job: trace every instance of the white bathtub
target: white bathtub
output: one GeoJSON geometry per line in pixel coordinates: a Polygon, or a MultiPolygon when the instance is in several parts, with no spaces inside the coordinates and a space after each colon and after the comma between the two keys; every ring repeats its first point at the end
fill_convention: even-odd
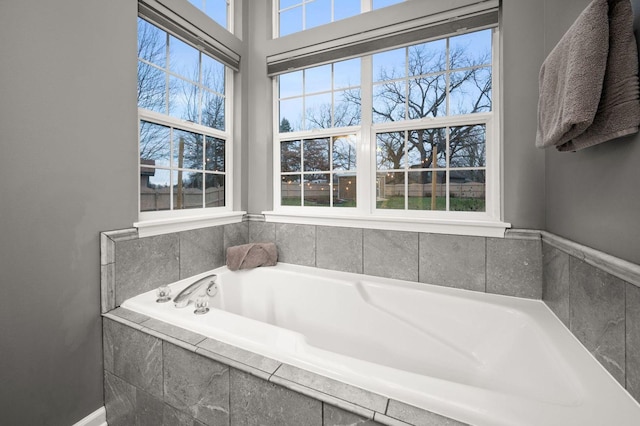
{"type": "MultiPolygon", "coordinates": [[[[210,337],[425,409],[472,425],[640,425],[640,407],[586,350],[542,302],[466,291],[422,284],[278,263],[275,267],[233,272],[223,267],[209,272],[218,274],[219,294],[210,301],[211,311],[204,315],[193,315],[193,306],[177,310],[172,303],[155,303],[155,292],[146,293],[125,301],[122,306],[210,337]]],[[[171,284],[174,296],[187,285],[206,273],[171,284]]]]}

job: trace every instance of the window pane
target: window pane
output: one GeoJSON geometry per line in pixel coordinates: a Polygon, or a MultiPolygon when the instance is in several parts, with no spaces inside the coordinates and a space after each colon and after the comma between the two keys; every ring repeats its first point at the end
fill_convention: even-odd
{"type": "Polygon", "coordinates": [[[157,65],[163,69],[166,65],[166,32],[139,18],[138,19],[138,58],[143,59],[157,65]]]}
{"type": "Polygon", "coordinates": [[[380,209],[405,209],[405,172],[387,172],[385,173],[377,173],[376,184],[376,207],[380,209]]]}
{"type": "Polygon", "coordinates": [[[169,82],[171,91],[170,96],[169,115],[182,119],[196,123],[199,122],[199,87],[189,82],[176,77],[171,76],[169,82]]]}
{"type": "Polygon", "coordinates": [[[223,64],[204,54],[202,54],[202,68],[201,83],[207,88],[220,94],[225,94],[225,87],[224,83],[225,79],[225,68],[223,64]]]}
{"type": "Polygon", "coordinates": [[[334,89],[344,88],[358,86],[360,85],[361,69],[361,61],[360,58],[334,63],[333,77],[334,83],[334,89]]]}
{"type": "Polygon", "coordinates": [[[451,73],[450,82],[450,114],[452,115],[485,112],[491,111],[492,106],[491,97],[491,85],[492,81],[491,68],[480,68],[464,71],[451,73]]]}
{"type": "Polygon", "coordinates": [[[280,106],[280,132],[295,131],[302,130],[303,104],[302,98],[296,98],[294,99],[284,100],[279,102],[280,106]]]}
{"type": "Polygon", "coordinates": [[[225,141],[221,139],[215,138],[207,135],[206,139],[205,166],[205,170],[210,171],[225,172],[225,141]]]}
{"type": "Polygon", "coordinates": [[[437,172],[435,181],[432,180],[433,172],[422,171],[424,172],[409,172],[409,178],[408,210],[446,210],[446,172],[437,172]]]}
{"type": "Polygon", "coordinates": [[[333,207],[356,207],[356,176],[354,172],[342,172],[333,174],[333,207]]]}
{"type": "Polygon", "coordinates": [[[373,0],[373,9],[377,9],[389,6],[395,4],[400,3],[405,0],[373,0]]]}
{"type": "Polygon", "coordinates": [[[224,131],[225,129],[225,98],[203,89],[202,110],[202,117],[201,124],[213,128],[224,131]]]}
{"type": "Polygon", "coordinates": [[[200,80],[198,78],[199,62],[199,51],[189,45],[170,35],[169,50],[169,57],[170,71],[196,82],[200,80]]]}
{"type": "Polygon", "coordinates": [[[301,96],[303,93],[303,71],[298,71],[280,75],[278,78],[279,82],[279,86],[280,98],[285,98],[295,96],[301,96]]]}
{"type": "Polygon", "coordinates": [[[437,160],[436,167],[441,168],[446,167],[446,136],[444,128],[435,128],[433,129],[423,129],[410,131],[408,135],[408,157],[410,169],[423,168],[434,168],[433,157],[434,147],[437,154],[437,160]]]}
{"type": "Polygon", "coordinates": [[[170,163],[170,131],[169,127],[164,126],[144,121],[140,121],[140,141],[139,152],[141,162],[146,161],[151,161],[151,165],[168,167],[170,163]]]}
{"type": "Polygon", "coordinates": [[[175,129],[173,135],[173,156],[172,167],[194,169],[198,169],[202,170],[203,166],[202,151],[202,135],[181,130],[175,129]]]}
{"type": "Polygon", "coordinates": [[[405,165],[405,132],[390,132],[388,133],[381,133],[377,135],[377,152],[376,156],[377,160],[377,168],[383,170],[404,169],[405,165]]]}
{"type": "Polygon", "coordinates": [[[331,115],[332,109],[332,98],[330,93],[310,96],[305,97],[305,105],[306,109],[305,120],[305,130],[323,128],[332,128],[332,119],[331,115]]]}
{"type": "Polygon", "coordinates": [[[281,205],[290,205],[301,206],[301,175],[287,175],[281,177],[281,205]]]}
{"type": "Polygon", "coordinates": [[[303,141],[304,157],[304,171],[330,171],[329,156],[329,138],[324,138],[322,139],[308,139],[303,141]]]}
{"type": "Polygon", "coordinates": [[[486,182],[484,170],[473,170],[461,171],[455,170],[450,172],[450,210],[455,211],[485,211],[486,207],[486,182]]]}
{"type": "Polygon", "coordinates": [[[427,74],[441,72],[446,70],[446,39],[444,39],[416,45],[408,47],[409,63],[408,68],[410,76],[424,75],[427,74]]]}
{"type": "Polygon", "coordinates": [[[225,175],[209,174],[205,173],[205,207],[221,207],[225,206],[225,175]]]}
{"type": "Polygon", "coordinates": [[[300,6],[280,12],[279,19],[279,35],[282,36],[288,35],[297,32],[302,31],[302,24],[303,20],[302,15],[302,7],[300,6]]]}
{"type": "Polygon", "coordinates": [[[224,28],[228,30],[227,19],[227,0],[206,0],[206,4],[205,13],[216,22],[224,28]]]}
{"type": "Polygon", "coordinates": [[[490,29],[487,29],[450,38],[450,67],[453,69],[464,67],[482,65],[487,65],[491,64],[491,42],[492,34],[490,29]]]}
{"type": "MultiPolygon", "coordinates": [[[[444,116],[446,112],[446,78],[444,74],[432,75],[410,80],[409,83],[409,107],[408,111],[409,119],[418,119],[428,117],[435,117],[444,116]]],[[[391,96],[391,93],[386,95],[391,96]]]]}
{"type": "Polygon", "coordinates": [[[180,171],[174,171],[173,173],[176,183],[174,187],[174,210],[180,209],[201,208],[203,207],[203,193],[202,189],[203,183],[203,173],[180,171]]]}
{"type": "Polygon", "coordinates": [[[406,109],[405,103],[406,97],[406,85],[404,81],[392,82],[379,85],[375,85],[373,91],[373,122],[377,123],[404,120],[406,109]]]}
{"type": "Polygon", "coordinates": [[[337,92],[334,95],[334,127],[355,126],[360,124],[361,118],[361,107],[360,89],[352,89],[347,91],[337,92]]]}
{"type": "Polygon", "coordinates": [[[166,113],[167,106],[166,103],[166,74],[161,70],[157,68],[139,61],[137,74],[138,80],[138,107],[162,113],[166,113]]]}
{"type": "Polygon", "coordinates": [[[360,0],[342,0],[336,1],[334,0],[334,21],[342,19],[360,14],[361,10],[360,0]]]}
{"type": "Polygon", "coordinates": [[[281,168],[281,172],[297,172],[301,170],[301,141],[288,141],[281,143],[281,151],[280,158],[281,168]]]}
{"type": "Polygon", "coordinates": [[[302,3],[302,0],[279,0],[279,9],[282,9],[293,6],[293,5],[297,5],[302,3]]]}
{"type": "Polygon", "coordinates": [[[321,25],[326,24],[331,22],[331,0],[313,0],[315,1],[306,3],[305,18],[306,19],[305,28],[306,29],[312,28],[321,25]]]}
{"type": "Polygon", "coordinates": [[[390,80],[406,77],[406,48],[393,50],[379,53],[373,55],[373,82],[390,80]]]}
{"type": "Polygon", "coordinates": [[[330,187],[330,174],[314,174],[310,175],[305,175],[304,192],[304,206],[315,206],[330,207],[330,202],[331,194],[330,187]]]}
{"type": "Polygon", "coordinates": [[[170,171],[165,169],[141,168],[140,191],[140,212],[149,211],[170,210],[170,171]]]}
{"type": "Polygon", "coordinates": [[[304,70],[305,94],[327,91],[331,90],[332,87],[331,82],[331,65],[322,65],[324,66],[315,67],[304,70]]]}
{"type": "Polygon", "coordinates": [[[450,151],[450,167],[484,167],[486,164],[486,130],[485,125],[475,125],[469,126],[452,127],[450,131],[449,141],[450,151]]]}
{"type": "Polygon", "coordinates": [[[333,150],[332,154],[333,162],[333,170],[336,171],[340,170],[345,171],[356,171],[356,155],[357,151],[355,135],[349,135],[334,138],[333,143],[333,150]]]}

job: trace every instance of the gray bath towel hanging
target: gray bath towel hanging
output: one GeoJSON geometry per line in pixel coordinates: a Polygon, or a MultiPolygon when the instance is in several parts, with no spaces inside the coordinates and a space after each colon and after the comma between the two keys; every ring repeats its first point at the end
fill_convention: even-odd
{"type": "Polygon", "coordinates": [[[545,60],[540,72],[540,96],[538,106],[538,128],[535,145],[540,148],[555,146],[561,151],[575,151],[623,136],[637,132],[640,125],[640,94],[638,78],[638,54],[633,29],[633,16],[630,0],[594,0],[582,13],[545,60]]]}

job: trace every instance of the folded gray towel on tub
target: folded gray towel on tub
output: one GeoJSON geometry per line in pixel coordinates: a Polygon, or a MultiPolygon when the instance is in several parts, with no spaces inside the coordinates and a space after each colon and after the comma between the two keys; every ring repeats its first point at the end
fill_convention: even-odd
{"type": "Polygon", "coordinates": [[[249,269],[262,266],[272,266],[276,265],[278,257],[277,249],[274,243],[251,243],[227,248],[226,259],[226,263],[229,270],[234,271],[241,269],[249,269]]]}

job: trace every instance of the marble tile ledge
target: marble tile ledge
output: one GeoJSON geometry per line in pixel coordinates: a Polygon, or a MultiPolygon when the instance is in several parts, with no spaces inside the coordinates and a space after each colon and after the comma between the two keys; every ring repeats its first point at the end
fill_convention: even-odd
{"type": "Polygon", "coordinates": [[[393,400],[381,395],[337,381],[309,371],[224,343],[126,309],[119,307],[101,315],[104,317],[163,340],[202,356],[227,365],[271,383],[318,400],[360,416],[364,419],[390,426],[405,426],[426,424],[437,426],[461,426],[465,424],[428,411],[393,400]]]}
{"type": "Polygon", "coordinates": [[[505,236],[506,239],[540,240],[545,243],[586,263],[638,287],[640,287],[640,265],[627,261],[581,244],[567,239],[546,231],[522,229],[511,229],[506,231],[505,236]]]}
{"type": "Polygon", "coordinates": [[[561,237],[546,231],[537,231],[541,234],[542,241],[586,263],[638,287],[640,287],[640,265],[630,262],[561,237]]]}

